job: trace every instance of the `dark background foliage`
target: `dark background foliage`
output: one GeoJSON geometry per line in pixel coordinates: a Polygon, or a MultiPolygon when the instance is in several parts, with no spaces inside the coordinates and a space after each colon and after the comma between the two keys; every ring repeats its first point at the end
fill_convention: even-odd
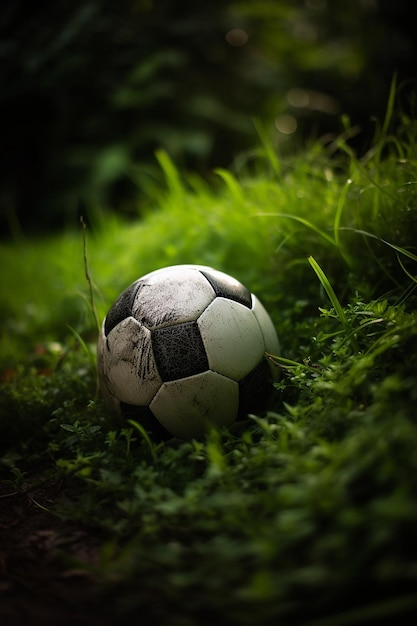
{"type": "Polygon", "coordinates": [[[0,219],[3,234],[49,230],[76,222],[78,213],[88,214],[97,203],[126,215],[137,214],[140,203],[140,180],[149,175],[155,149],[164,148],[181,167],[204,174],[214,166],[229,166],[235,156],[256,144],[253,118],[261,118],[276,143],[288,137],[278,121],[286,114],[297,120],[299,139],[340,129],[339,117],[343,112],[364,129],[356,144],[363,150],[372,129],[371,116],[382,117],[394,72],[404,88],[413,81],[416,66],[415,6],[405,0],[352,0],[348,3],[326,0],[214,0],[208,1],[172,0],[40,0],[34,4],[21,0],[7,1],[0,8],[0,126],[2,141],[0,168],[0,219]]]}

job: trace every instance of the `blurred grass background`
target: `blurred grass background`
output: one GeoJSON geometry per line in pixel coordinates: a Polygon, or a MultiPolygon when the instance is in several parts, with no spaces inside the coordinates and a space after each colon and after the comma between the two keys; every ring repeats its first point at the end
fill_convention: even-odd
{"type": "Polygon", "coordinates": [[[415,87],[416,47],[416,7],[405,0],[353,0],[342,5],[335,0],[214,0],[207,2],[156,0],[78,0],[57,3],[50,0],[29,4],[23,0],[3,2],[0,11],[0,117],[2,144],[0,159],[0,225],[3,236],[44,232],[77,225],[80,213],[93,222],[101,212],[111,210],[130,218],[142,214],[147,199],[142,189],[159,181],[153,152],[163,148],[182,170],[190,170],[206,176],[216,166],[236,169],[249,161],[257,138],[256,120],[260,120],[271,143],[291,153],[303,147],[305,139],[340,132],[340,115],[350,116],[351,144],[361,153],[369,144],[376,118],[382,118],[392,77],[397,74],[401,94],[415,87]]]}

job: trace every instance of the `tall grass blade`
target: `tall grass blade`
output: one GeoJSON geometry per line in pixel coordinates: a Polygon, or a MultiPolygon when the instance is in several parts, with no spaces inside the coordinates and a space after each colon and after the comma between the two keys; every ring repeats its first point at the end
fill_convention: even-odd
{"type": "Polygon", "coordinates": [[[412,260],[417,262],[417,256],[408,250],[402,247],[392,243],[375,235],[372,233],[359,229],[348,227],[342,227],[341,230],[347,230],[366,237],[374,239],[386,245],[394,250],[398,253],[411,259],[412,260]]]}
{"type": "Polygon", "coordinates": [[[397,259],[399,264],[406,275],[415,283],[417,283],[417,276],[412,275],[407,269],[404,265],[400,257],[398,251],[397,253],[397,259]]]}
{"type": "Polygon", "coordinates": [[[333,227],[334,237],[334,241],[337,247],[340,251],[342,255],[346,262],[350,265],[350,260],[344,252],[341,244],[340,237],[340,228],[341,218],[345,204],[346,199],[348,190],[353,180],[348,179],[343,187],[337,204],[333,227]]]}
{"type": "Polygon", "coordinates": [[[90,348],[83,338],[81,336],[79,332],[70,325],[67,325],[68,328],[77,340],[84,352],[87,356],[95,368],[96,364],[96,361],[95,356],[92,352],[90,348]]]}
{"type": "Polygon", "coordinates": [[[308,260],[312,268],[316,274],[329,298],[338,318],[344,327],[347,328],[348,324],[343,308],[340,303],[326,275],[316,260],[310,254],[308,260]]]}
{"type": "Polygon", "coordinates": [[[154,445],[145,429],[141,424],[134,420],[128,419],[128,423],[137,431],[139,432],[146,444],[151,454],[152,458],[155,463],[157,462],[157,458],[154,445]]]}
{"type": "Polygon", "coordinates": [[[257,213],[257,217],[276,217],[294,220],[300,223],[309,229],[315,232],[323,238],[329,243],[333,246],[337,245],[334,239],[329,235],[309,221],[304,218],[295,215],[282,213],[257,213]]]}
{"type": "Polygon", "coordinates": [[[86,234],[87,226],[82,216],[81,215],[80,220],[82,228],[83,242],[83,256],[85,276],[89,287],[90,307],[95,322],[97,333],[100,329],[100,324],[95,304],[94,295],[93,285],[89,269],[87,247],[87,238],[86,234]]]}
{"type": "Polygon", "coordinates": [[[223,180],[232,197],[236,202],[241,203],[244,199],[243,190],[239,183],[233,175],[228,171],[222,168],[218,168],[213,171],[223,180]]]}
{"type": "Polygon", "coordinates": [[[393,116],[395,100],[396,95],[397,91],[397,78],[395,74],[391,82],[387,105],[386,113],[381,131],[381,136],[383,140],[385,139],[389,126],[393,116]]]}
{"type": "Polygon", "coordinates": [[[279,174],[281,170],[280,164],[276,153],[268,137],[264,127],[259,120],[254,119],[253,123],[264,150],[266,156],[271,164],[273,169],[276,174],[279,174]]]}
{"type": "Polygon", "coordinates": [[[296,369],[301,368],[312,372],[316,374],[318,370],[315,368],[308,365],[304,363],[276,355],[268,355],[268,358],[275,364],[279,365],[283,368],[288,369],[296,369]]]}
{"type": "Polygon", "coordinates": [[[155,154],[157,160],[164,174],[170,193],[173,197],[177,199],[183,196],[183,186],[177,169],[167,153],[163,150],[157,150],[155,154]]]}

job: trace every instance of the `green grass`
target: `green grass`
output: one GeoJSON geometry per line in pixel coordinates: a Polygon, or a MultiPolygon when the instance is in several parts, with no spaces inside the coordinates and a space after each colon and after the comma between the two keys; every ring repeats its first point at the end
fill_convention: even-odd
{"type": "Polygon", "coordinates": [[[115,620],[146,614],[157,622],[181,626],[200,624],[309,624],[314,626],[393,623],[416,611],[417,549],[415,534],[417,519],[417,425],[415,409],[417,401],[417,151],[415,122],[405,116],[394,126],[391,99],[387,116],[369,152],[359,161],[340,137],[328,145],[314,144],[299,156],[283,159],[267,143],[238,171],[218,171],[209,182],[181,175],[163,152],[157,155],[162,178],[148,183],[148,209],[143,219],[127,224],[108,216],[87,232],[87,252],[95,305],[100,320],[121,289],[149,270],[175,263],[207,263],[236,276],[262,299],[275,322],[283,351],[271,357],[281,372],[276,397],[265,416],[252,416],[232,431],[211,432],[205,441],[154,443],[137,423],[115,424],[105,414],[96,392],[94,356],[97,328],[91,309],[90,286],[85,277],[82,229],[53,238],[4,244],[0,247],[2,312],[0,421],[1,463],[11,490],[26,490],[47,476],[65,480],[69,487],[47,510],[101,537],[95,561],[79,560],[71,565],[94,576],[94,596],[106,601],[115,620]]]}

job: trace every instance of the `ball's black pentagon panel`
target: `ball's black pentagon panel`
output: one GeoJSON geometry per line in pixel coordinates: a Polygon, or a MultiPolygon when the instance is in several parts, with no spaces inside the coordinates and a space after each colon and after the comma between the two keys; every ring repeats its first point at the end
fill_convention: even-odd
{"type": "Polygon", "coordinates": [[[152,342],[155,361],[158,371],[163,381],[171,381],[190,376],[206,371],[208,368],[208,362],[203,342],[196,322],[188,322],[152,330],[152,342]]]}
{"type": "Polygon", "coordinates": [[[148,406],[137,406],[121,402],[120,403],[120,415],[126,420],[131,419],[141,424],[146,431],[152,433],[155,438],[160,441],[165,441],[172,438],[172,434],[167,430],[164,427],[156,418],[148,406]]]}
{"type": "Polygon", "coordinates": [[[115,326],[126,318],[132,315],[132,307],[138,290],[140,286],[141,281],[139,280],[131,284],[127,289],[123,291],[114,303],[107,314],[105,321],[104,328],[105,335],[108,336],[109,333],[115,326]]]}
{"type": "Polygon", "coordinates": [[[200,270],[200,271],[210,283],[216,294],[218,296],[230,299],[240,303],[248,308],[252,308],[252,297],[249,290],[237,280],[225,274],[216,271],[200,270]]]}
{"type": "Polygon", "coordinates": [[[272,376],[270,366],[265,356],[260,362],[246,377],[239,381],[239,400],[238,419],[244,419],[250,413],[261,411],[265,410],[271,395],[272,389],[272,376]]]}

